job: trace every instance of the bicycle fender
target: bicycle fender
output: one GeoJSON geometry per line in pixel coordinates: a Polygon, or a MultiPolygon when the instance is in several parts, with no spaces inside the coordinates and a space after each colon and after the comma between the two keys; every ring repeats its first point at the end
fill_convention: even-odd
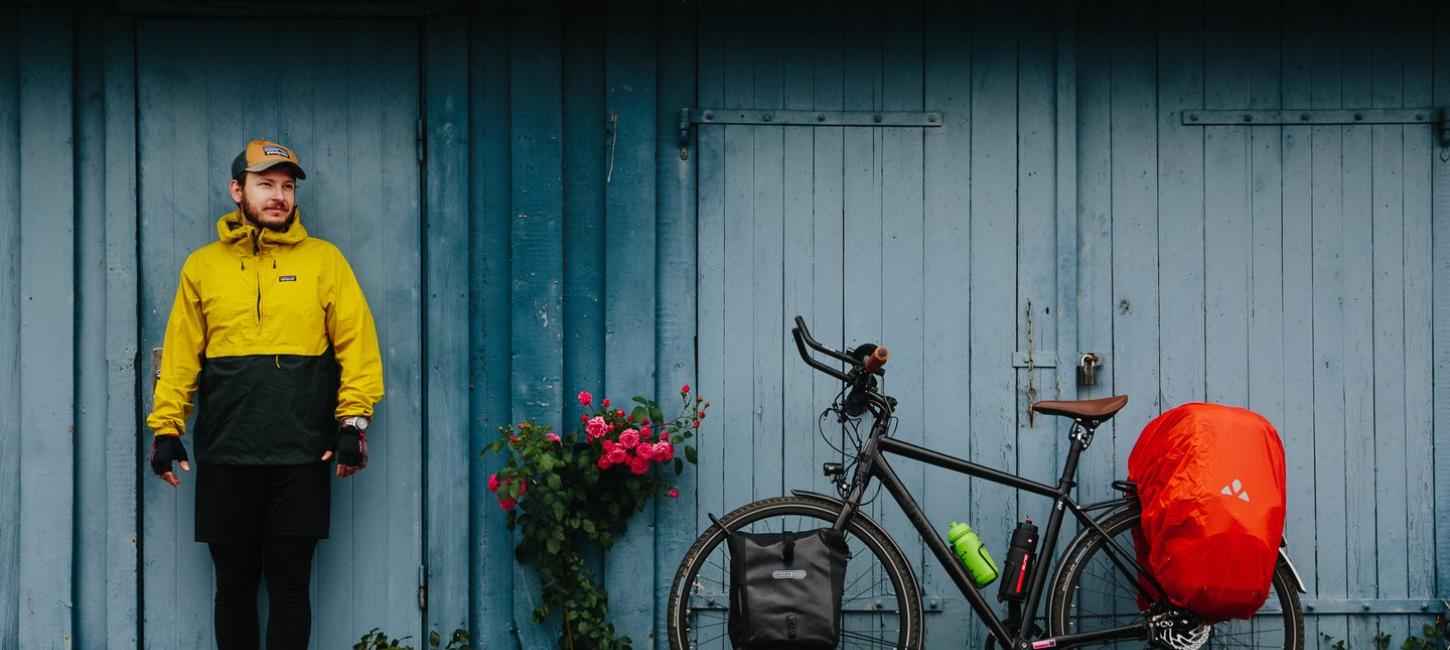
{"type": "MultiPolygon", "coordinates": [[[[887,541],[900,557],[907,557],[896,540],[878,523],[865,514],[858,510],[855,516],[862,520],[867,527],[873,528],[887,541]]],[[[791,494],[798,497],[814,499],[827,502],[840,508],[845,508],[846,502],[842,499],[821,493],[803,490],[792,490],[791,494]]],[[[913,581],[917,581],[914,568],[908,567],[913,581]]],[[[916,582],[917,588],[920,589],[920,583],[916,582]]]]}
{"type": "Polygon", "coordinates": [[[1278,550],[1278,554],[1280,559],[1289,569],[1294,579],[1296,588],[1300,594],[1307,593],[1305,585],[1296,567],[1292,563],[1285,548],[1281,546],[1278,550]]]}

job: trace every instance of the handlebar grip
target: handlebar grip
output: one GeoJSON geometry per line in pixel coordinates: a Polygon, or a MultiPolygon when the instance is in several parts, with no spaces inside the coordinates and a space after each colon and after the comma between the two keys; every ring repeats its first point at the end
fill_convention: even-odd
{"type": "Polygon", "coordinates": [[[889,352],[887,348],[883,346],[878,346],[865,360],[865,368],[868,372],[875,373],[880,373],[882,368],[889,358],[889,352]]]}

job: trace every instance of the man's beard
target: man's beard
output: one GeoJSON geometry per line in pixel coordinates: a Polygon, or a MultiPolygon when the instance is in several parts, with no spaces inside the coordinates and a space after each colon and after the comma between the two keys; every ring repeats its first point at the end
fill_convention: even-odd
{"type": "Polygon", "coordinates": [[[275,225],[265,224],[259,216],[263,213],[250,203],[243,194],[239,207],[242,213],[243,218],[254,226],[258,227],[262,227],[280,232],[285,231],[290,225],[295,215],[295,206],[282,223],[275,225]]]}

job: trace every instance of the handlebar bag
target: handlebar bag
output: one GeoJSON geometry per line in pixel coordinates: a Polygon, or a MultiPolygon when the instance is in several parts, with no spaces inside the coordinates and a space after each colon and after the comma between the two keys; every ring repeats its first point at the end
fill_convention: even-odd
{"type": "Polygon", "coordinates": [[[731,532],[727,541],[730,553],[730,604],[728,631],[733,647],[754,650],[789,648],[836,648],[840,635],[840,617],[846,569],[850,554],[842,532],[824,528],[809,531],[774,533],[731,532]]]}
{"type": "Polygon", "coordinates": [[[1174,604],[1202,616],[1208,622],[1249,618],[1266,602],[1282,537],[1286,508],[1285,460],[1282,443],[1276,429],[1261,415],[1245,409],[1206,403],[1189,403],[1167,411],[1146,426],[1129,456],[1129,479],[1136,483],[1141,509],[1141,527],[1134,535],[1138,560],[1151,571],[1174,604]]]}

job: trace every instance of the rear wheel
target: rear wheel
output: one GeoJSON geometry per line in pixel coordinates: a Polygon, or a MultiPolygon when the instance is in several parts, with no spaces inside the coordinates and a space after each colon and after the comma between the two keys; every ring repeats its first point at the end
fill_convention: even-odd
{"type": "MultiPolygon", "coordinates": [[[[1132,532],[1139,524],[1139,512],[1135,509],[1109,517],[1100,523],[1107,537],[1093,531],[1071,547],[1064,556],[1050,592],[1048,619],[1052,636],[1084,633],[1145,623],[1145,614],[1139,611],[1136,590],[1131,579],[1116,567],[1106,548],[1110,539],[1131,554],[1133,547],[1132,532]]],[[[1289,567],[1282,560],[1276,565],[1267,602],[1251,620],[1235,620],[1183,630],[1174,643],[1157,642],[1154,646],[1187,648],[1199,643],[1208,648],[1233,648],[1302,650],[1305,646],[1303,617],[1296,582],[1289,567]]],[[[1151,645],[1144,639],[1104,643],[1097,647],[1124,648],[1143,648],[1151,645]]]]}
{"type": "MultiPolygon", "coordinates": [[[[841,648],[921,648],[922,604],[912,568],[883,529],[862,514],[857,516],[847,525],[846,538],[851,554],[844,586],[841,648]]],[[[728,633],[730,556],[724,528],[713,524],[700,536],[686,554],[676,574],[668,601],[667,630],[670,646],[674,650],[730,650],[732,646],[728,633]]],[[[826,500],[794,496],[769,499],[748,504],[722,517],[719,522],[732,531],[765,532],[801,531],[831,526],[840,513],[840,504],[826,500]]]]}

